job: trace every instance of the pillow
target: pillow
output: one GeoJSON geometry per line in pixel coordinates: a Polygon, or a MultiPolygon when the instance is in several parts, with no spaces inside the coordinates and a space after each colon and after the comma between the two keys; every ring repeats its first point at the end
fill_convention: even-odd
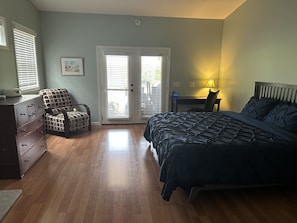
{"type": "Polygon", "coordinates": [[[278,100],[269,98],[264,98],[264,97],[259,99],[255,97],[251,97],[250,99],[244,107],[241,112],[243,114],[255,119],[262,120],[272,109],[278,102],[278,100]]]}
{"type": "Polygon", "coordinates": [[[281,103],[279,104],[278,104],[264,117],[263,122],[265,122],[284,129],[293,133],[297,133],[297,105],[293,104],[285,103],[281,103]]]}

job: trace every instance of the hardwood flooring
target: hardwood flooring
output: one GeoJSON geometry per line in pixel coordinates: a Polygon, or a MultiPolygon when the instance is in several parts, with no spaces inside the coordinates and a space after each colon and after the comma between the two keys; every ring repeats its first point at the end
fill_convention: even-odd
{"type": "Polygon", "coordinates": [[[78,134],[69,139],[57,136],[47,135],[48,150],[41,158],[25,175],[21,180],[0,180],[0,189],[14,189],[21,188],[24,193],[5,218],[2,223],[111,223],[246,223],[297,223],[297,187],[281,187],[202,191],[190,204],[188,200],[188,194],[179,187],[173,194],[169,202],[163,200],[160,195],[162,185],[159,181],[159,167],[155,155],[151,150],[148,143],[143,137],[144,125],[112,125],[110,126],[94,127],[92,131],[78,134]]]}

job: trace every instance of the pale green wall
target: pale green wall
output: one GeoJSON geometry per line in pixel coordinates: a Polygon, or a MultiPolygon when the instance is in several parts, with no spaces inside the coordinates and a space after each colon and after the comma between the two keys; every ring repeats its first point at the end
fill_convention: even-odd
{"type": "Polygon", "coordinates": [[[92,117],[92,122],[98,122],[98,93],[97,76],[96,45],[119,46],[156,47],[167,47],[171,48],[171,84],[176,81],[180,82],[180,88],[170,88],[170,92],[173,90],[177,91],[182,95],[190,95],[197,94],[198,91],[208,78],[218,79],[221,51],[221,46],[223,26],[223,20],[180,19],[149,17],[137,17],[143,21],[140,27],[135,26],[134,21],[136,17],[130,16],[100,15],[68,13],[61,13],[41,12],[44,56],[47,87],[64,87],[68,88],[78,102],[83,102],[87,104],[91,107],[92,117]],[[85,76],[61,76],[60,65],[60,56],[84,57],[85,67],[85,76]],[[189,88],[189,81],[196,82],[196,88],[189,88]]]}
{"type": "Polygon", "coordinates": [[[297,27],[296,23],[297,19],[297,0],[247,0],[239,9],[225,20],[224,27],[220,81],[221,95],[223,98],[223,109],[230,109],[236,111],[240,111],[247,100],[253,93],[254,82],[259,81],[283,83],[297,84],[297,27]]]}
{"type": "Polygon", "coordinates": [[[135,17],[129,16],[94,15],[60,13],[38,12],[28,0],[0,0],[0,16],[6,17],[9,39],[9,50],[0,50],[0,89],[17,87],[16,69],[13,46],[11,22],[15,21],[30,28],[34,29],[37,33],[39,71],[41,86],[45,86],[45,76],[47,83],[47,87],[66,87],[70,89],[77,101],[83,101],[91,106],[94,122],[99,121],[98,112],[98,102],[96,51],[96,45],[134,46],[165,47],[171,48],[171,84],[170,91],[175,90],[182,95],[198,94],[199,90],[208,78],[214,78],[219,85],[222,102],[222,109],[239,111],[252,94],[255,81],[265,81],[297,84],[296,66],[297,56],[297,24],[297,2],[293,0],[248,0],[243,5],[224,21],[220,20],[179,19],[148,17],[139,17],[142,21],[142,26],[138,27],[134,25],[135,17]],[[65,77],[60,74],[60,56],[82,56],[85,60],[85,77],[65,77]],[[181,83],[181,88],[172,88],[172,83],[176,81],[181,83]],[[189,88],[189,82],[196,82],[196,88],[189,88]],[[43,58],[40,45],[42,39],[43,45],[43,58]],[[45,61],[45,73],[43,73],[43,61],[45,61]]]}
{"type": "Polygon", "coordinates": [[[41,87],[45,86],[44,82],[43,63],[41,48],[40,27],[40,22],[39,13],[29,0],[0,0],[0,16],[6,18],[8,36],[9,50],[0,49],[0,89],[14,88],[19,86],[18,85],[16,70],[16,66],[14,50],[12,32],[12,21],[16,22],[27,27],[32,29],[36,31],[37,35],[36,41],[37,45],[37,55],[38,65],[39,79],[41,87]]]}

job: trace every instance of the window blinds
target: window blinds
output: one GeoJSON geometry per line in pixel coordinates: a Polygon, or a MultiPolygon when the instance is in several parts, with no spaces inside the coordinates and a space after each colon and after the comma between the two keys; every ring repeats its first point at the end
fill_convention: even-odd
{"type": "Polygon", "coordinates": [[[127,90],[128,88],[128,80],[129,70],[128,64],[129,60],[129,56],[123,55],[106,55],[107,76],[107,89],[114,90],[123,90],[123,89],[127,90]]]}
{"type": "Polygon", "coordinates": [[[35,38],[36,36],[35,32],[27,28],[20,25],[14,23],[13,30],[15,50],[17,69],[19,88],[23,91],[37,89],[39,88],[38,77],[37,67],[36,52],[35,38]]]}

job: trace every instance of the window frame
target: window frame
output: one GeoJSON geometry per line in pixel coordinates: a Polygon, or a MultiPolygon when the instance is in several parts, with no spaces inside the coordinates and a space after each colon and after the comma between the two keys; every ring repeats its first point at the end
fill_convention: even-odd
{"type": "Polygon", "coordinates": [[[3,42],[3,45],[0,41],[0,49],[4,49],[8,50],[9,49],[8,38],[7,33],[6,20],[5,18],[0,16],[0,27],[3,27],[1,28],[0,29],[0,35],[4,37],[3,38],[5,42],[3,42]]]}
{"type": "Polygon", "coordinates": [[[12,22],[13,31],[14,47],[16,65],[17,69],[17,73],[18,85],[22,92],[35,91],[40,89],[38,70],[37,52],[36,39],[37,35],[35,31],[29,28],[19,24],[15,22],[12,22]],[[26,48],[31,52],[24,52],[25,47],[18,51],[18,46],[23,44],[24,41],[27,41],[29,43],[26,48]],[[20,44],[17,38],[21,38],[20,35],[24,36],[20,44]],[[29,59],[23,60],[19,58],[26,58],[24,56],[28,57],[30,55],[29,59]],[[20,65],[23,61],[27,66],[20,65]],[[28,83],[28,80],[32,80],[32,84],[28,83]],[[21,81],[22,78],[27,80],[21,81]],[[30,79],[27,77],[30,76],[30,79]],[[32,37],[32,41],[30,40],[32,37]]]}

